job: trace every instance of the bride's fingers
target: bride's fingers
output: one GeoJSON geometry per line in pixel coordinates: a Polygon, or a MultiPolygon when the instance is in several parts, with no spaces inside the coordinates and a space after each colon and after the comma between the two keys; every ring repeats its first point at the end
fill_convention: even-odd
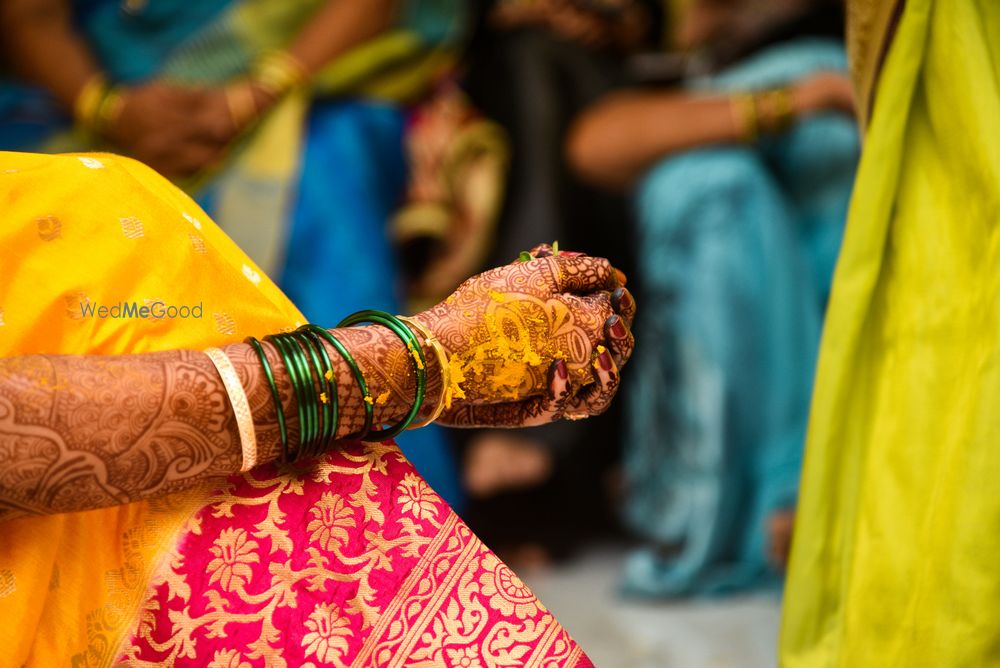
{"type": "Polygon", "coordinates": [[[549,372],[549,389],[544,397],[534,397],[523,401],[492,404],[466,404],[458,405],[442,414],[438,422],[444,425],[459,427],[528,427],[542,425],[560,419],[566,404],[571,398],[568,367],[563,360],[557,360],[551,366],[549,372]]]}
{"type": "Polygon", "coordinates": [[[546,259],[550,264],[554,279],[554,292],[587,293],[603,290],[613,290],[620,286],[619,272],[615,269],[607,259],[583,255],[579,256],[572,256],[560,254],[546,259]]]}
{"type": "Polygon", "coordinates": [[[631,327],[635,317],[636,311],[636,303],[630,292],[624,287],[619,287],[612,292],[611,299],[611,303],[613,310],[624,318],[626,327],[631,327]]]}
{"type": "Polygon", "coordinates": [[[555,255],[554,251],[550,244],[542,243],[532,248],[529,252],[530,255],[537,259],[538,258],[549,257],[555,255]]]}
{"type": "Polygon", "coordinates": [[[618,369],[622,368],[628,361],[634,349],[634,338],[623,317],[616,314],[611,316],[605,321],[604,328],[607,344],[613,360],[618,369]]]}
{"type": "Polygon", "coordinates": [[[596,382],[583,388],[572,398],[567,401],[564,407],[564,417],[571,420],[584,418],[594,415],[598,415],[606,411],[617,391],[620,380],[618,369],[609,351],[606,350],[598,354],[593,363],[596,382]]]}

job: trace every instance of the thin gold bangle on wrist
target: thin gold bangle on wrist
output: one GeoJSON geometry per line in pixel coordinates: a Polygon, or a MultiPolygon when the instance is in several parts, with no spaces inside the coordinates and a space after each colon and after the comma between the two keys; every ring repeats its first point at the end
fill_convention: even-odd
{"type": "Polygon", "coordinates": [[[203,351],[209,358],[218,371],[231,404],[235,415],[241,444],[242,458],[241,472],[245,472],[257,466],[257,444],[253,418],[245,391],[233,364],[221,348],[209,348],[203,351]]]}
{"type": "Polygon", "coordinates": [[[257,60],[250,74],[251,80],[268,96],[278,99],[293,89],[305,84],[309,77],[306,67],[287,51],[281,50],[272,50],[264,53],[262,57],[257,60]]]}
{"type": "Polygon", "coordinates": [[[791,98],[791,91],[787,86],[766,91],[760,94],[763,108],[767,110],[768,114],[766,118],[765,131],[773,134],[787,129],[791,124],[794,118],[794,111],[791,98]]]}
{"type": "Polygon", "coordinates": [[[740,130],[741,139],[748,144],[758,139],[760,130],[760,119],[755,95],[750,93],[736,93],[731,96],[731,106],[737,126],[740,130]]]}
{"type": "Polygon", "coordinates": [[[396,316],[424,338],[424,342],[432,347],[441,372],[441,392],[435,407],[424,420],[410,425],[409,429],[423,427],[435,421],[439,417],[446,407],[450,407],[451,370],[448,357],[443,345],[437,338],[430,329],[415,319],[410,317],[396,316]]]}
{"type": "Polygon", "coordinates": [[[99,113],[103,101],[110,89],[106,77],[101,73],[97,73],[90,78],[79,91],[73,103],[73,115],[76,122],[82,127],[95,131],[99,125],[99,113]]]}

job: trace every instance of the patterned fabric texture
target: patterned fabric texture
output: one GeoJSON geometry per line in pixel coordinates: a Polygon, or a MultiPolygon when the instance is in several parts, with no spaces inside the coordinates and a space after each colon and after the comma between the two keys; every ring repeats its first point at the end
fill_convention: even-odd
{"type": "Polygon", "coordinates": [[[266,467],[230,480],[189,523],[172,555],[154,578],[152,592],[141,610],[139,624],[121,659],[123,665],[168,665],[232,668],[303,666],[453,666],[465,668],[591,666],[575,643],[514,572],[501,562],[430,488],[393,444],[354,442],[295,472],[266,467]]]}

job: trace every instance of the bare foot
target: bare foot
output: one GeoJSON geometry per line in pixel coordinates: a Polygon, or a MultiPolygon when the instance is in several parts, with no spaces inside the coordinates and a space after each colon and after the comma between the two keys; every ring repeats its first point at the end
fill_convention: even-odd
{"type": "Polygon", "coordinates": [[[538,441],[507,432],[491,431],[478,436],[470,447],[463,474],[465,486],[472,496],[482,498],[494,495],[501,491],[531,487],[539,484],[549,477],[553,464],[552,457],[538,441]]]}
{"type": "Polygon", "coordinates": [[[782,509],[774,512],[768,519],[768,543],[769,559],[775,567],[782,571],[786,570],[789,556],[795,515],[794,509],[782,509]]]}

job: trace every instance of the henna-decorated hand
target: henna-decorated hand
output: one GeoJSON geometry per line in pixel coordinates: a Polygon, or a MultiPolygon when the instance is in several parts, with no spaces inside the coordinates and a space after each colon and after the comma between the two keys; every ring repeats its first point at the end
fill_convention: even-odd
{"type": "Polygon", "coordinates": [[[573,419],[601,413],[607,408],[619,385],[619,368],[626,363],[635,345],[630,329],[636,304],[623,285],[624,277],[607,260],[576,253],[558,253],[546,245],[532,250],[531,259],[493,269],[468,280],[443,302],[415,317],[432,330],[448,351],[450,360],[452,404],[437,421],[454,426],[532,426],[566,417],[573,419]]]}

